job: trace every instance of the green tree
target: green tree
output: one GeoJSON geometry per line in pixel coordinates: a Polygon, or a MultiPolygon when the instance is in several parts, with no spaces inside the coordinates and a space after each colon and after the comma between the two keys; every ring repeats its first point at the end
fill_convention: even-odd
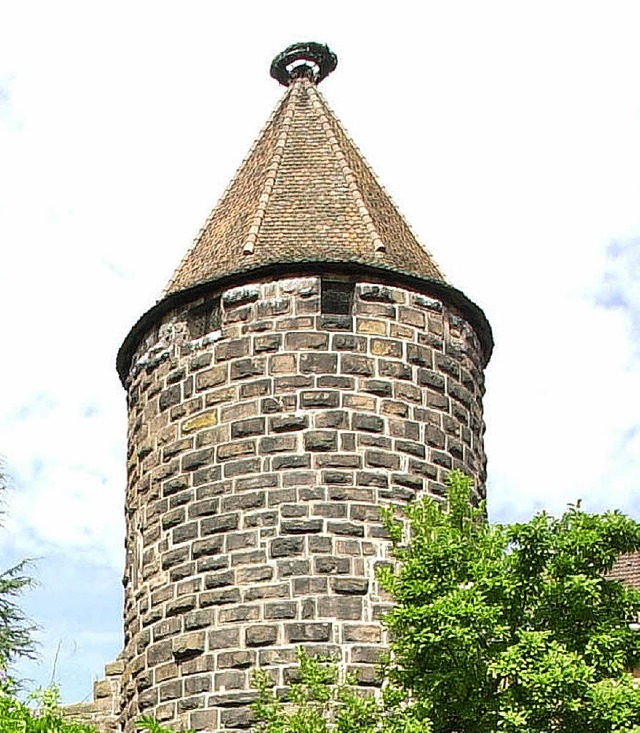
{"type": "Polygon", "coordinates": [[[57,687],[54,686],[46,690],[38,690],[30,696],[26,703],[20,701],[12,694],[5,690],[0,695],[0,733],[97,733],[96,729],[89,724],[70,721],[65,719],[59,705],[59,693],[57,687]]]}
{"type": "MultiPolygon", "coordinates": [[[[10,665],[20,657],[33,657],[35,653],[35,645],[32,634],[35,629],[18,604],[17,600],[25,590],[32,586],[32,580],[26,573],[29,561],[23,561],[0,573],[0,686],[8,679],[10,665]]],[[[0,470],[0,491],[6,489],[6,481],[5,476],[0,470]]]]}
{"type": "Polygon", "coordinates": [[[471,506],[471,481],[457,471],[449,475],[447,504],[428,497],[407,507],[401,521],[391,508],[384,513],[384,521],[391,538],[393,562],[382,568],[378,580],[395,598],[395,605],[385,618],[391,641],[380,700],[360,697],[350,681],[338,677],[335,665],[301,659],[301,686],[292,690],[290,702],[285,704],[268,688],[268,677],[259,677],[258,727],[265,733],[324,733],[333,726],[341,733],[385,733],[390,730],[448,733],[640,733],[640,692],[630,671],[640,664],[640,633],[636,630],[640,604],[640,593],[606,576],[619,554],[640,549],[640,524],[617,512],[591,515],[571,506],[559,519],[542,512],[528,522],[509,525],[487,523],[484,508],[471,506]]]}

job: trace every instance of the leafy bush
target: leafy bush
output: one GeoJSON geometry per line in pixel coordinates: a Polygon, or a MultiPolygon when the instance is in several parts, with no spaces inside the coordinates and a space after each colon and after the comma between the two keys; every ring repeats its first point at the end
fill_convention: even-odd
{"type": "Polygon", "coordinates": [[[6,690],[0,693],[0,733],[98,733],[92,725],[68,721],[64,719],[59,704],[59,692],[56,686],[44,690],[38,690],[30,696],[27,703],[20,702],[15,695],[6,690]]]}

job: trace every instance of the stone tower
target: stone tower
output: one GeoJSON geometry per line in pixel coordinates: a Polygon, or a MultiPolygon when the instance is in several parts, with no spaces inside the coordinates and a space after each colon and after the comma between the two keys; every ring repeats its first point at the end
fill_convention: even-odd
{"type": "Polygon", "coordinates": [[[405,502],[425,492],[442,497],[446,473],[455,466],[474,476],[478,497],[484,493],[483,371],[493,346],[490,328],[481,310],[445,280],[428,252],[422,247],[318,91],[317,84],[336,66],[336,58],[324,45],[296,44],[275,59],[270,73],[288,88],[249,154],[176,271],[161,299],[133,326],[118,355],[118,370],[128,396],[129,417],[123,702],[123,729],[131,732],[138,714],[154,715],[161,721],[208,731],[249,726],[250,674],[256,665],[271,670],[278,684],[286,684],[296,662],[296,647],[338,655],[364,685],[373,683],[381,636],[380,615],[388,602],[375,587],[374,568],[385,556],[386,542],[379,521],[380,505],[405,502]]]}

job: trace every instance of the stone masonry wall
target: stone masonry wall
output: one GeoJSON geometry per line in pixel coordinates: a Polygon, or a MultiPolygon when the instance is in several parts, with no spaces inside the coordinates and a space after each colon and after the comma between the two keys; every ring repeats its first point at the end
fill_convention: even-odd
{"type": "Polygon", "coordinates": [[[483,377],[479,343],[470,325],[444,303],[419,293],[372,283],[356,283],[352,316],[320,314],[320,277],[306,277],[251,284],[211,296],[173,311],[141,343],[133,359],[128,383],[129,435],[125,593],[125,670],[123,678],[125,730],[132,731],[138,714],[156,715],[161,721],[212,731],[250,726],[250,675],[256,666],[270,669],[278,686],[286,684],[293,673],[298,645],[312,652],[336,653],[364,684],[375,684],[375,664],[383,638],[379,620],[388,603],[374,583],[374,566],[384,560],[387,546],[379,520],[379,507],[390,502],[403,503],[424,492],[441,497],[447,471],[456,466],[475,477],[478,496],[483,496],[485,468],[482,413],[483,377]]]}

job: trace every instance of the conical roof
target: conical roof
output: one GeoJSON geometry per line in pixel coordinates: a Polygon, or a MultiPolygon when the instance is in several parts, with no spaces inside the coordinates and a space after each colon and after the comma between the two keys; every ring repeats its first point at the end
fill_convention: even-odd
{"type": "Polygon", "coordinates": [[[165,296],[223,277],[277,263],[288,264],[302,262],[347,262],[373,266],[441,282],[445,279],[430,254],[419,244],[407,223],[325,101],[314,82],[304,76],[294,79],[252,149],[198,235],[192,247],[180,264],[164,292],[165,296]]]}
{"type": "Polygon", "coordinates": [[[316,43],[294,44],[273,60],[271,75],[288,88],[253,147],[176,270],[159,301],[136,322],[119,350],[117,365],[123,384],[139,339],[171,309],[211,290],[243,282],[248,276],[273,277],[288,273],[347,272],[411,287],[443,299],[464,314],[477,331],[487,362],[493,346],[492,331],[481,309],[446,281],[429,252],[419,244],[411,229],[317,89],[317,84],[335,68],[338,59],[327,47],[316,43]]]}

